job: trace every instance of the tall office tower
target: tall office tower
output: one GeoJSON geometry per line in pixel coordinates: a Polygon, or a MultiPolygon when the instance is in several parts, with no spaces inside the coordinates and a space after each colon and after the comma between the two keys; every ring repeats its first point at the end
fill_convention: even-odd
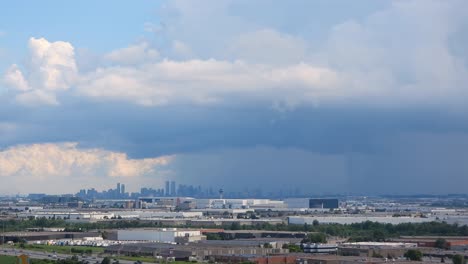
{"type": "Polygon", "coordinates": [[[165,183],[165,194],[166,196],[170,196],[170,183],[171,182],[167,181],[165,183]]]}
{"type": "Polygon", "coordinates": [[[125,184],[121,184],[121,194],[125,194],[125,184]]]}
{"type": "Polygon", "coordinates": [[[175,181],[171,181],[171,196],[176,196],[176,185],[175,181]]]}
{"type": "Polygon", "coordinates": [[[118,183],[117,184],[116,192],[119,194],[121,193],[121,185],[122,184],[118,183]]]}

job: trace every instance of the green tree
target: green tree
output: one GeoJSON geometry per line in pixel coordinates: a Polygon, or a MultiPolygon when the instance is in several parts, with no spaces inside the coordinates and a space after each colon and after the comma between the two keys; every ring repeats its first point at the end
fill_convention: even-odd
{"type": "Polygon", "coordinates": [[[447,239],[439,238],[435,241],[435,247],[437,248],[444,249],[448,249],[449,247],[448,242],[445,240],[447,239]]]}
{"type": "Polygon", "coordinates": [[[386,236],[384,232],[381,230],[376,230],[374,231],[373,232],[373,240],[376,241],[381,242],[386,240],[386,236]]]}
{"type": "Polygon", "coordinates": [[[284,249],[289,249],[289,252],[302,252],[302,250],[300,246],[293,244],[285,244],[281,247],[284,249]]]}
{"type": "Polygon", "coordinates": [[[240,230],[241,228],[240,223],[238,222],[233,222],[231,225],[231,230],[240,230]]]}
{"type": "Polygon", "coordinates": [[[465,264],[466,262],[464,258],[464,256],[457,254],[458,255],[454,255],[452,258],[452,260],[453,264],[465,264]]]}
{"type": "Polygon", "coordinates": [[[403,256],[412,261],[421,261],[422,259],[422,255],[421,251],[414,249],[409,249],[403,256]]]}
{"type": "Polygon", "coordinates": [[[206,235],[206,239],[209,240],[223,240],[222,236],[217,233],[207,233],[206,235]]]}
{"type": "Polygon", "coordinates": [[[273,246],[269,243],[264,243],[263,247],[266,248],[273,248],[273,246]]]}
{"type": "Polygon", "coordinates": [[[111,264],[111,259],[108,257],[104,257],[102,261],[101,260],[101,264],[111,264]]]}
{"type": "Polygon", "coordinates": [[[307,237],[302,240],[301,243],[327,243],[326,235],[323,233],[311,233],[307,235],[307,237]]]}

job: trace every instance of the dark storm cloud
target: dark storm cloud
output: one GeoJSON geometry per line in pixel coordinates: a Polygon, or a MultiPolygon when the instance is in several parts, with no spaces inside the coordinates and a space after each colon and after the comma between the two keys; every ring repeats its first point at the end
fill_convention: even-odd
{"type": "Polygon", "coordinates": [[[465,121],[466,115],[461,113],[457,115],[438,109],[399,109],[379,110],[362,107],[303,107],[281,113],[265,105],[246,105],[206,107],[188,106],[172,106],[152,108],[137,106],[124,103],[114,104],[68,101],[63,106],[36,108],[19,107],[6,104],[0,107],[4,114],[1,121],[16,124],[23,129],[14,132],[14,141],[2,142],[3,146],[36,142],[46,142],[79,141],[86,145],[128,152],[131,156],[142,157],[200,151],[212,149],[247,147],[259,145],[265,145],[277,147],[292,147],[320,153],[338,153],[357,152],[370,153],[380,151],[381,141],[391,135],[402,133],[425,133],[467,132],[467,125],[465,121]]]}
{"type": "MultiPolygon", "coordinates": [[[[370,0],[351,4],[347,1],[297,1],[285,3],[270,1],[215,1],[202,3],[172,1],[160,9],[160,25],[149,29],[157,35],[104,54],[95,54],[66,39],[59,41],[33,36],[29,39],[29,56],[23,64],[18,57],[3,75],[11,90],[0,88],[0,147],[4,149],[22,144],[76,142],[86,151],[95,148],[125,153],[135,159],[175,154],[170,174],[180,182],[224,186],[240,189],[252,184],[269,190],[301,187],[314,193],[382,193],[461,192],[468,183],[467,172],[468,113],[465,102],[467,97],[466,1],[394,1],[382,4],[370,0]],[[252,12],[261,8],[265,13],[252,12]]],[[[11,168],[9,151],[1,168],[11,168]]],[[[145,175],[134,182],[144,182],[153,175],[145,175]]],[[[75,153],[75,145],[66,144],[69,151],[75,153]]]]}

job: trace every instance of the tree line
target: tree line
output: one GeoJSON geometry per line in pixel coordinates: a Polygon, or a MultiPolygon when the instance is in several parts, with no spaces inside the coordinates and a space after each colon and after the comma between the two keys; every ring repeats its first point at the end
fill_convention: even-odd
{"type": "MultiPolygon", "coordinates": [[[[241,225],[237,221],[221,227],[228,230],[256,230],[310,232],[322,233],[329,236],[346,237],[351,241],[384,241],[391,238],[402,236],[423,236],[427,235],[436,236],[468,236],[468,225],[449,224],[442,222],[409,223],[393,224],[389,224],[367,221],[367,222],[348,224],[323,224],[316,222],[313,224],[296,225],[283,223],[279,224],[260,223],[255,225],[241,225]]],[[[59,219],[36,218],[38,219],[12,220],[6,220],[0,221],[0,226],[4,225],[6,231],[22,231],[31,228],[64,227],[66,231],[83,232],[93,230],[118,229],[148,227],[194,227],[190,225],[182,226],[169,226],[157,221],[125,220],[113,220],[91,223],[74,223],[59,219]]],[[[202,228],[221,228],[218,226],[213,226],[207,225],[202,228]]]]}

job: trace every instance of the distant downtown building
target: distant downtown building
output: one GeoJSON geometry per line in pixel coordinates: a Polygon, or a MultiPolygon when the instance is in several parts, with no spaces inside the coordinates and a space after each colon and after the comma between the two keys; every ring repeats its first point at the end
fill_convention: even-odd
{"type": "Polygon", "coordinates": [[[171,182],[167,181],[165,183],[165,196],[170,196],[170,183],[171,182]]]}
{"type": "Polygon", "coordinates": [[[176,190],[176,183],[175,181],[171,181],[171,187],[170,185],[171,189],[169,190],[171,190],[170,194],[172,195],[170,196],[175,196],[177,195],[176,190]]]}

